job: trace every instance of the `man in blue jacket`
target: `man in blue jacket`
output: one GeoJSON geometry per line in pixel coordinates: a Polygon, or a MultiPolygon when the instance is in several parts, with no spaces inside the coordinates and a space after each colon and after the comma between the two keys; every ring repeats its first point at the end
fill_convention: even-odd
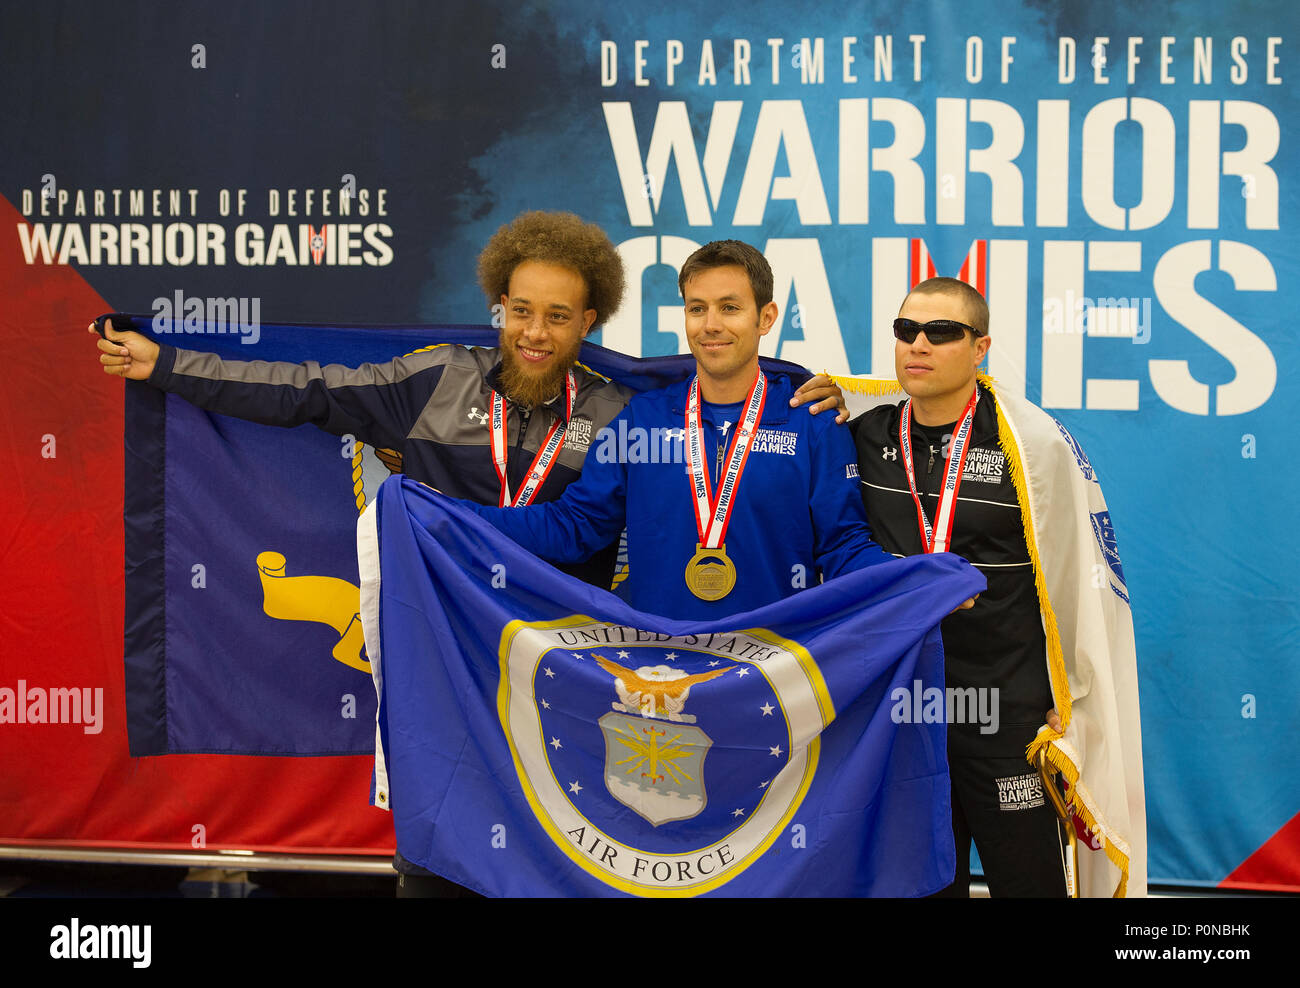
{"type": "Polygon", "coordinates": [[[754,247],[735,240],[711,242],[690,255],[680,271],[679,284],[685,303],[685,331],[697,367],[694,379],[637,397],[599,434],[581,476],[558,500],[520,510],[470,506],[504,533],[543,558],[559,563],[582,559],[611,540],[626,524],[630,574],[617,590],[635,608],[679,619],[699,619],[747,611],[790,595],[817,581],[890,559],[872,540],[858,491],[856,454],[848,435],[828,416],[813,417],[805,407],[789,407],[794,388],[788,377],[761,374],[757,346],[778,318],[769,263],[754,247]]]}

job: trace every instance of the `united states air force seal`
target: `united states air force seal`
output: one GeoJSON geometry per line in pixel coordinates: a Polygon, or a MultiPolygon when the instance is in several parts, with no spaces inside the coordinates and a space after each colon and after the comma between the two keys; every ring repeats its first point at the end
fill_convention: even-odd
{"type": "Polygon", "coordinates": [[[759,859],[788,826],[817,772],[820,732],[835,716],[822,676],[804,648],[764,630],[671,637],[576,616],[551,622],[513,622],[503,630],[498,711],[525,797],[542,828],[574,865],[612,888],[642,896],[692,896],[722,887],[759,859]]]}

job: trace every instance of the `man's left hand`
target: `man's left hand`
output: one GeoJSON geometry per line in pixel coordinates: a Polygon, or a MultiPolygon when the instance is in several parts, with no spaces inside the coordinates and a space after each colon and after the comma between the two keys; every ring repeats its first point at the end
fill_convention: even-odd
{"type": "Polygon", "coordinates": [[[835,421],[840,425],[847,421],[849,414],[840,388],[827,375],[817,375],[799,387],[789,402],[793,408],[809,402],[816,402],[809,411],[814,415],[822,411],[839,408],[835,421]]]}
{"type": "Polygon", "coordinates": [[[959,610],[964,610],[973,608],[975,601],[981,595],[977,594],[961,603],[950,612],[950,614],[954,614],[959,610]]]}
{"type": "Polygon", "coordinates": [[[1057,710],[1054,708],[1047,712],[1045,716],[1047,724],[1051,729],[1059,733],[1063,733],[1064,729],[1057,710]]]}

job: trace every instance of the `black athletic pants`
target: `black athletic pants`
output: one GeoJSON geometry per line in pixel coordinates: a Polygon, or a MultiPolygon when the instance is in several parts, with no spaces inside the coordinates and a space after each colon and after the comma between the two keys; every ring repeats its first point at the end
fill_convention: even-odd
{"type": "Polygon", "coordinates": [[[952,815],[957,864],[954,883],[934,895],[938,897],[969,897],[970,877],[970,844],[973,837],[981,861],[991,897],[1064,897],[1067,893],[1064,868],[1065,845],[1058,818],[1037,771],[1031,768],[1022,757],[1002,758],[949,757],[952,786],[952,815]]]}

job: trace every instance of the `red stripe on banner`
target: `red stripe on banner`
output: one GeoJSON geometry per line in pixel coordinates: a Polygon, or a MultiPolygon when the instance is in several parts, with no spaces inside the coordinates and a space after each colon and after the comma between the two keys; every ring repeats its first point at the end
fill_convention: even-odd
{"type": "Polygon", "coordinates": [[[172,849],[235,848],[280,852],[390,853],[394,846],[390,815],[367,805],[372,758],[365,756],[296,758],[188,754],[135,759],[128,757],[123,664],[123,408],[123,382],[104,375],[87,324],[113,307],[72,266],[24,262],[18,231],[25,219],[0,196],[0,328],[22,353],[6,374],[0,398],[9,475],[0,538],[6,560],[0,574],[0,592],[7,603],[0,621],[0,688],[103,689],[101,731],[88,735],[83,724],[3,723],[0,733],[0,842],[93,843],[172,849]]]}
{"type": "Polygon", "coordinates": [[[977,240],[973,242],[964,260],[957,276],[958,279],[976,288],[982,296],[987,296],[987,240],[977,240]]]}
{"type": "Polygon", "coordinates": [[[964,260],[958,275],[958,279],[971,285],[983,296],[987,296],[987,240],[975,240],[964,260]]]}
{"type": "Polygon", "coordinates": [[[937,273],[932,257],[922,238],[912,238],[910,242],[911,246],[911,258],[909,291],[922,281],[935,277],[937,273]]]}
{"type": "Polygon", "coordinates": [[[1237,888],[1294,892],[1300,888],[1300,813],[1298,813],[1218,884],[1223,888],[1237,888]]]}

